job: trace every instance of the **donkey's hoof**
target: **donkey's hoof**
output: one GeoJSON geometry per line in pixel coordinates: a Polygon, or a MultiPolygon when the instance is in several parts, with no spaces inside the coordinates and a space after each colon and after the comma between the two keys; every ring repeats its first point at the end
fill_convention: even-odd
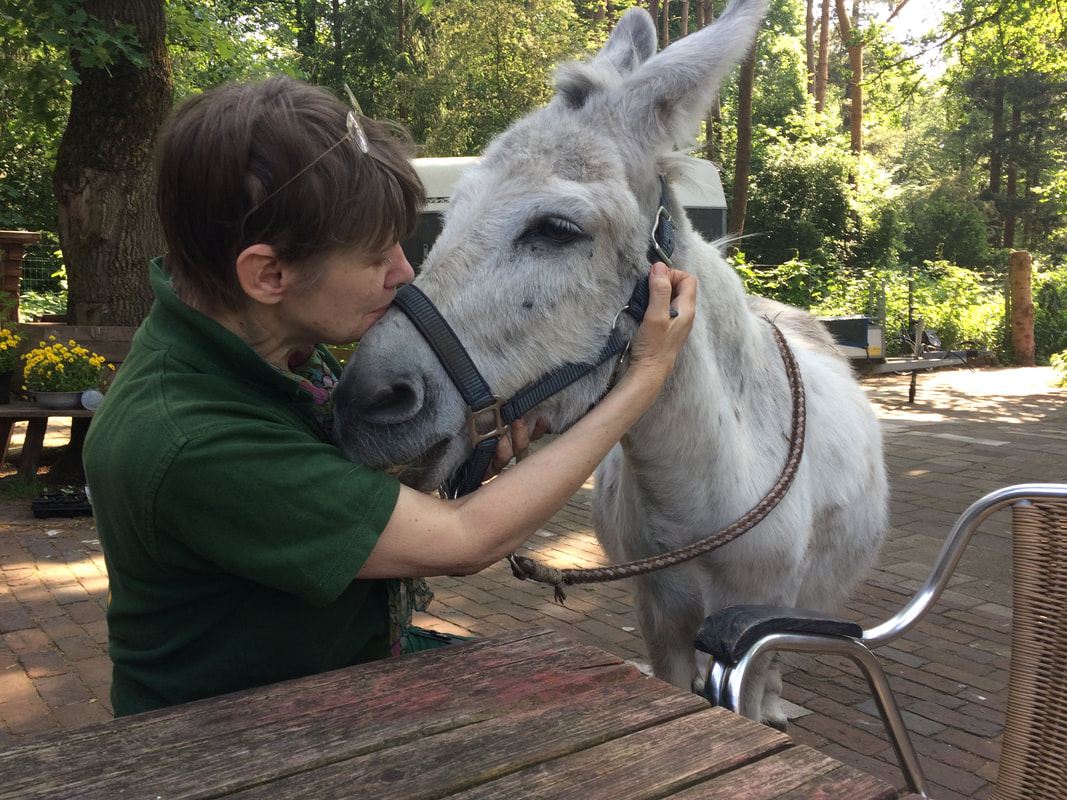
{"type": "Polygon", "coordinates": [[[775,729],[783,733],[787,733],[788,722],[788,718],[783,716],[779,719],[766,719],[761,722],[766,725],[775,729]]]}

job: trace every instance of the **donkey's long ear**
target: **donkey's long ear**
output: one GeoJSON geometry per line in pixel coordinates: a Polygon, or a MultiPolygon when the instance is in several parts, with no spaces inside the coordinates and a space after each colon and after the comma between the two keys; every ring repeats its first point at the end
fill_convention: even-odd
{"type": "Polygon", "coordinates": [[[620,75],[626,76],[632,73],[635,68],[650,58],[656,51],[656,30],[652,19],[648,12],[639,8],[632,8],[619,19],[605,44],[594,59],[594,63],[610,63],[620,75]]]}
{"type": "Polygon", "coordinates": [[[648,12],[639,8],[632,8],[618,21],[606,43],[593,59],[585,63],[577,62],[562,65],[555,71],[556,97],[571,108],[581,108],[595,91],[617,84],[656,53],[656,33],[655,26],[648,12]]]}
{"type": "Polygon", "coordinates": [[[732,0],[723,15],[711,25],[675,42],[639,67],[625,82],[621,104],[633,137],[649,149],[660,149],[690,141],[698,130],[700,121],[710,106],[723,80],[753,46],[769,0],[732,0]]]}

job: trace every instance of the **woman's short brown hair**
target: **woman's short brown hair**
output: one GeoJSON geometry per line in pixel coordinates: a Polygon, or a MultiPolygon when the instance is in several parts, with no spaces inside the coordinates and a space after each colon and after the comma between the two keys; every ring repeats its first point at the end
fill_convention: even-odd
{"type": "Polygon", "coordinates": [[[399,137],[396,129],[359,116],[369,147],[364,154],[354,140],[335,146],[346,134],[347,106],[327,91],[287,77],[278,77],[255,83],[226,85],[192,97],[183,103],[160,138],[157,154],[157,201],[168,248],[166,262],[183,297],[196,306],[221,304],[235,310],[244,306],[244,296],[236,277],[235,265],[238,254],[252,244],[269,244],[283,261],[298,265],[345,247],[367,255],[380,253],[413,232],[425,194],[410,158],[410,142],[399,137]]]}

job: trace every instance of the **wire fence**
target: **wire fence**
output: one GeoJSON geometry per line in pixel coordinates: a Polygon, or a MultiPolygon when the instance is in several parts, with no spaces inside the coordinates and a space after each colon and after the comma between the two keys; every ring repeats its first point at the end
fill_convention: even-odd
{"type": "Polygon", "coordinates": [[[27,255],[23,260],[22,267],[21,292],[54,293],[61,291],[61,286],[58,279],[53,275],[57,267],[55,259],[34,257],[27,255]]]}
{"type": "Polygon", "coordinates": [[[32,321],[40,314],[51,315],[64,314],[66,310],[66,281],[63,260],[56,252],[57,248],[54,244],[40,243],[27,247],[22,263],[22,275],[20,283],[20,291],[19,316],[22,321],[32,321]]]}

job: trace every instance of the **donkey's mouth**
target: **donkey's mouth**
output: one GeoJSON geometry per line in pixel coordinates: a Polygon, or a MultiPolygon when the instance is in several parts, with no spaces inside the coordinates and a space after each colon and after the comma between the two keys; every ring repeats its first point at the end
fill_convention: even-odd
{"type": "Polygon", "coordinates": [[[451,442],[447,439],[442,439],[418,455],[403,463],[387,467],[384,471],[408,486],[423,491],[429,491],[437,487],[425,485],[427,476],[437,471],[438,464],[444,456],[451,442]]]}

